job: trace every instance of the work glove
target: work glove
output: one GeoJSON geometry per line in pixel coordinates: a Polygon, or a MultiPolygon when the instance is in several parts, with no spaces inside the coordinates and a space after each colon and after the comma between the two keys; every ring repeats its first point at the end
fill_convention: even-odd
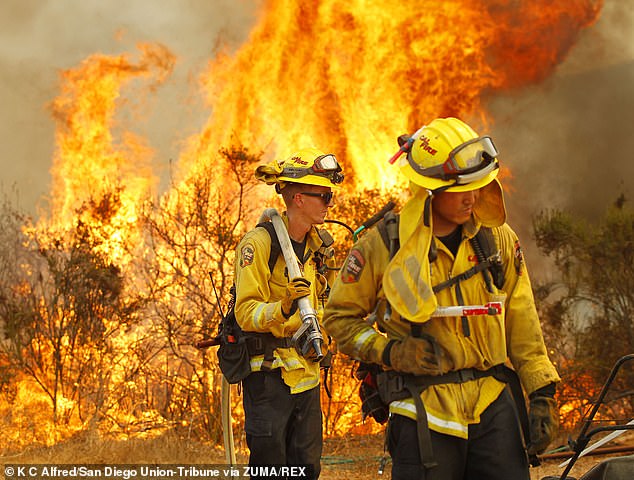
{"type": "Polygon", "coordinates": [[[383,363],[397,371],[417,375],[437,375],[445,373],[451,369],[452,363],[444,350],[437,344],[435,349],[433,340],[428,338],[407,336],[402,341],[391,340],[386,347],[382,355],[383,363]]]}
{"type": "Polygon", "coordinates": [[[302,277],[295,277],[287,285],[285,294],[281,301],[281,309],[283,316],[287,319],[297,311],[297,299],[310,295],[310,281],[302,277]]]}
{"type": "Polygon", "coordinates": [[[557,404],[554,398],[555,390],[555,384],[550,384],[537,390],[529,395],[529,420],[530,440],[527,449],[529,455],[538,455],[544,452],[548,446],[555,438],[558,432],[559,420],[559,416],[557,404]]]}
{"type": "Polygon", "coordinates": [[[319,296],[321,296],[327,293],[328,286],[328,282],[325,276],[321,274],[317,273],[316,276],[317,294],[319,296]]]}

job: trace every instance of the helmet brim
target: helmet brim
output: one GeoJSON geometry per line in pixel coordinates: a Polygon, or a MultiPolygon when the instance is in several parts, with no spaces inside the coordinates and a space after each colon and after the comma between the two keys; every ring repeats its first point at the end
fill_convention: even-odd
{"type": "Polygon", "coordinates": [[[497,176],[499,172],[499,168],[496,168],[487,175],[482,178],[466,184],[461,185],[457,185],[452,181],[447,181],[430,177],[426,177],[421,175],[415,171],[406,163],[402,168],[403,174],[413,183],[417,185],[433,192],[440,189],[443,191],[452,192],[463,192],[476,190],[485,186],[492,182],[497,176]]]}
{"type": "Polygon", "coordinates": [[[328,178],[315,175],[307,175],[306,177],[295,178],[284,176],[277,177],[279,181],[283,181],[289,183],[295,183],[335,188],[339,188],[342,184],[335,184],[331,182],[328,178]]]}

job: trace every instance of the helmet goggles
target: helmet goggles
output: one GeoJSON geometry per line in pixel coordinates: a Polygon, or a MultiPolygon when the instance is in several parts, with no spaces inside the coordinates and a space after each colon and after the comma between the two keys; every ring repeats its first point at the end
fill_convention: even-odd
{"type": "Polygon", "coordinates": [[[336,185],[342,183],[345,176],[341,173],[342,169],[333,154],[326,154],[316,158],[313,165],[307,168],[297,167],[284,167],[281,176],[287,177],[293,179],[301,178],[307,175],[315,175],[327,178],[331,183],[336,185]]]}
{"type": "Polygon", "coordinates": [[[441,164],[430,167],[422,167],[413,160],[411,154],[408,154],[407,159],[410,166],[420,175],[447,181],[453,181],[458,185],[464,185],[479,180],[483,178],[499,167],[497,160],[498,152],[490,136],[483,136],[468,141],[451,150],[446,161],[441,164]]]}

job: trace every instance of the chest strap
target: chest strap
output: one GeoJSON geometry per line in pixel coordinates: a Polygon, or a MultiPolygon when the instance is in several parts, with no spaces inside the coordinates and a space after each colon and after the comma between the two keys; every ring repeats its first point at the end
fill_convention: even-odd
{"type": "Polygon", "coordinates": [[[491,266],[491,262],[488,260],[477,264],[472,267],[464,272],[434,286],[432,288],[434,293],[437,293],[461,281],[464,281],[470,278],[474,275],[480,272],[485,271],[491,266]]]}

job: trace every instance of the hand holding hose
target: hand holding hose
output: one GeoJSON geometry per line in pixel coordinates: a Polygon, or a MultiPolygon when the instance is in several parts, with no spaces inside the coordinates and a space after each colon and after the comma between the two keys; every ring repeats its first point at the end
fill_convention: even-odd
{"type": "Polygon", "coordinates": [[[281,309],[283,316],[287,319],[297,311],[298,308],[297,299],[310,295],[310,288],[311,282],[303,277],[295,277],[287,285],[285,294],[281,301],[281,309]]]}

